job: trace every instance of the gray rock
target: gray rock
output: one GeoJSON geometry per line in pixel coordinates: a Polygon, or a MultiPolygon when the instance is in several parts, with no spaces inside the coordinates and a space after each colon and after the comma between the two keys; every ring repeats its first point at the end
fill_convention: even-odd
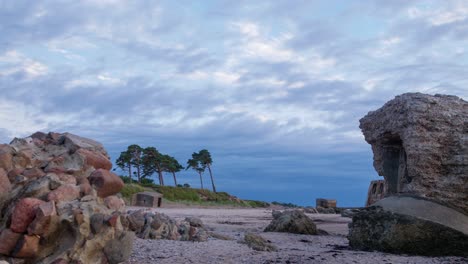
{"type": "Polygon", "coordinates": [[[196,217],[188,217],[184,219],[186,220],[184,221],[186,221],[191,225],[189,226],[196,227],[203,227],[203,223],[201,219],[196,217]]]}
{"type": "Polygon", "coordinates": [[[248,245],[248,246],[254,250],[259,251],[269,251],[267,252],[273,251],[277,251],[277,248],[270,242],[265,240],[264,238],[257,234],[251,233],[245,233],[243,242],[248,245]]]}
{"type": "Polygon", "coordinates": [[[317,229],[315,223],[300,210],[293,210],[291,211],[285,211],[279,214],[274,212],[273,214],[274,218],[269,225],[265,228],[264,232],[283,232],[301,234],[317,235],[317,229]]]}
{"type": "Polygon", "coordinates": [[[133,248],[133,242],[136,235],[132,232],[124,232],[117,236],[117,239],[111,240],[106,244],[104,251],[108,260],[109,264],[116,264],[124,262],[129,258],[132,252],[133,248]]]}

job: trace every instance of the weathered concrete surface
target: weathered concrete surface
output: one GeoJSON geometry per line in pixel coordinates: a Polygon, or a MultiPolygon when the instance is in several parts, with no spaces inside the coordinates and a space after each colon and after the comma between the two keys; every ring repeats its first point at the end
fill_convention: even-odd
{"type": "Polygon", "coordinates": [[[426,200],[413,197],[398,197],[394,196],[392,197],[388,197],[381,200],[374,204],[375,206],[379,206],[388,211],[415,217],[450,227],[467,235],[468,235],[468,216],[461,213],[451,208],[426,200]]]}
{"type": "Polygon", "coordinates": [[[119,192],[123,185],[118,177],[109,172],[111,163],[102,145],[98,142],[71,134],[47,133],[38,132],[27,138],[16,138],[8,145],[0,145],[0,182],[4,191],[0,197],[0,261],[6,259],[15,263],[116,263],[125,262],[129,257],[134,235],[128,232],[122,223],[126,221],[126,217],[119,210],[122,205],[117,197],[107,199],[110,195],[119,192]],[[101,182],[90,185],[88,178],[96,171],[108,177],[101,182]],[[93,232],[98,226],[100,232],[93,232]]]}
{"type": "Polygon", "coordinates": [[[468,103],[457,96],[437,95],[433,96],[419,93],[408,93],[399,96],[388,102],[380,109],[370,112],[360,120],[360,126],[368,143],[372,145],[374,156],[374,166],[378,173],[386,179],[387,195],[402,193],[415,195],[428,198],[456,209],[468,214],[468,103]]]}
{"type": "Polygon", "coordinates": [[[355,249],[372,251],[375,250],[393,253],[403,253],[416,255],[437,256],[447,255],[460,256],[468,256],[468,234],[442,224],[409,215],[398,213],[383,209],[378,206],[372,206],[359,211],[353,218],[353,222],[349,224],[349,233],[348,238],[350,246],[355,249]]]}

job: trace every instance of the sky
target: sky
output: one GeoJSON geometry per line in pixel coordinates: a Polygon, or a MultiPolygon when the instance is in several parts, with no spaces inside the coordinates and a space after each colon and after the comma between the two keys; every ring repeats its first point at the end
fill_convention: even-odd
{"type": "MultiPolygon", "coordinates": [[[[25,137],[37,131],[69,132],[103,142],[113,161],[130,145],[153,146],[184,164],[194,151],[207,148],[213,156],[213,172],[217,189],[248,199],[288,202],[303,205],[315,205],[315,198],[338,199],[338,206],[364,206],[369,181],[380,178],[372,167],[372,153],[359,128],[359,119],[397,95],[408,92],[451,94],[468,100],[468,1],[413,1],[409,0],[317,1],[310,0],[234,1],[120,1],[116,0],[50,1],[20,1],[0,0],[0,142],[8,143],[15,137],[25,137]]],[[[199,180],[195,171],[182,171],[177,181],[199,188],[199,180]]],[[[209,176],[204,174],[205,185],[209,186],[209,176]]],[[[173,180],[168,175],[165,183],[173,180]]]]}

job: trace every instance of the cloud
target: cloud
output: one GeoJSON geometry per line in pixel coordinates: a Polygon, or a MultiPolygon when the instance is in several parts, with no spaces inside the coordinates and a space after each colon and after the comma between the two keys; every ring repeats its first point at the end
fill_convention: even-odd
{"type": "MultiPolygon", "coordinates": [[[[364,199],[368,181],[374,175],[370,147],[362,140],[357,121],[370,110],[375,110],[399,93],[410,92],[445,93],[468,98],[467,63],[468,26],[465,1],[362,1],[356,2],[276,1],[272,2],[232,1],[203,2],[145,1],[111,1],[54,2],[50,1],[0,1],[0,123],[0,138],[7,141],[14,136],[25,136],[37,130],[69,131],[103,141],[114,159],[128,144],[153,145],[185,162],[191,152],[204,148],[210,149],[215,156],[216,170],[222,189],[249,196],[242,188],[248,183],[258,188],[263,198],[268,199],[267,189],[276,189],[294,201],[306,202],[304,198],[287,190],[300,189],[323,195],[315,183],[339,198],[353,200],[353,205],[364,199]],[[356,188],[347,193],[350,181],[358,183],[356,188]]],[[[198,181],[185,171],[181,178],[194,184],[198,181]]]]}

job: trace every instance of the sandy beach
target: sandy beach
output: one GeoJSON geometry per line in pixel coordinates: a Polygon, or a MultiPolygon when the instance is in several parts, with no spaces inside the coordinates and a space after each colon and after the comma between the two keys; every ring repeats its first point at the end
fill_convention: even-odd
{"type": "MultiPolygon", "coordinates": [[[[200,218],[209,231],[224,236],[230,240],[211,238],[206,242],[193,242],[162,240],[148,240],[136,239],[131,257],[127,264],[162,263],[296,263],[412,263],[468,263],[468,259],[459,257],[429,257],[398,255],[376,252],[355,251],[350,249],[346,237],[348,230],[348,223],[352,220],[339,215],[321,214],[308,214],[314,221],[319,229],[327,231],[330,235],[326,236],[316,236],[269,232],[262,232],[272,219],[271,209],[246,209],[206,208],[159,208],[150,210],[166,214],[177,220],[182,220],[186,217],[194,216],[200,218]],[[257,233],[274,244],[278,248],[278,252],[261,252],[250,249],[247,245],[240,243],[247,231],[257,233]]],[[[142,209],[129,207],[128,210],[142,209]]]]}

